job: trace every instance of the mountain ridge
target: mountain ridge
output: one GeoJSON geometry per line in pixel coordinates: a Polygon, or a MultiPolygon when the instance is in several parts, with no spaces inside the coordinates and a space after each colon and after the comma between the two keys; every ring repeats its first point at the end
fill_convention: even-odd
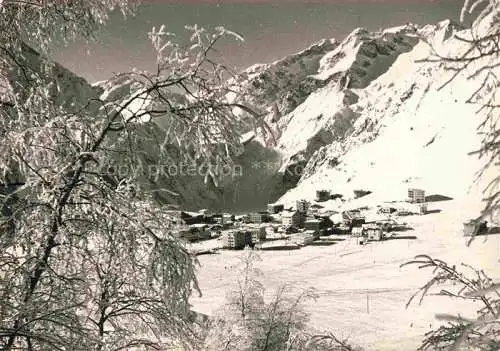
{"type": "MultiPolygon", "coordinates": [[[[159,201],[175,203],[187,209],[211,208],[215,210],[241,210],[262,208],[268,202],[280,201],[290,203],[301,197],[309,198],[319,188],[332,188],[349,196],[354,188],[375,187],[386,198],[399,192],[386,189],[408,186],[404,181],[411,178],[425,178],[430,189],[438,189],[441,183],[451,196],[465,191],[467,182],[473,182],[471,172],[462,169],[461,162],[478,169],[479,162],[469,162],[467,152],[476,149],[480,142],[476,133],[481,117],[465,102],[468,97],[465,91],[473,92],[480,80],[460,78],[443,91],[439,88],[449,77],[449,68],[442,62],[428,62],[434,51],[455,55],[465,48],[466,44],[455,39],[453,35],[467,36],[470,31],[449,19],[420,27],[411,23],[374,32],[361,28],[354,29],[344,40],[323,39],[298,52],[267,64],[256,64],[236,75],[231,82],[238,88],[227,100],[245,104],[265,113],[266,130],[250,123],[241,129],[244,151],[236,156],[235,163],[242,165],[243,177],[225,179],[218,188],[199,179],[164,178],[161,184],[149,184],[177,192],[180,196],[168,196],[159,201]],[[430,181],[432,160],[439,162],[443,158],[447,167],[436,167],[435,173],[444,172],[439,182],[430,181]],[[453,171],[466,174],[456,187],[446,185],[453,171]],[[448,116],[453,110],[463,128],[454,127],[453,121],[437,116],[435,111],[448,116]],[[382,161],[381,157],[367,151],[371,147],[378,148],[380,153],[390,155],[393,163],[382,161]],[[450,128],[463,137],[460,144],[447,132],[450,128]],[[384,167],[392,171],[390,180],[385,181],[384,167]],[[454,157],[444,157],[445,150],[453,154],[454,146],[458,151],[454,157]],[[409,166],[408,159],[414,158],[419,166],[409,166]],[[257,164],[266,164],[266,169],[256,169],[257,164]],[[407,173],[399,171],[406,166],[407,173]],[[371,177],[361,175],[373,173],[371,177]]],[[[59,92],[59,99],[71,101],[97,95],[105,99],[114,99],[131,91],[126,84],[118,89],[107,81],[91,84],[55,63],[54,76],[59,80],[68,80],[68,89],[59,92]]],[[[160,123],[152,123],[144,132],[166,128],[160,123]]],[[[246,112],[238,111],[238,115],[244,120],[246,112]]]]}

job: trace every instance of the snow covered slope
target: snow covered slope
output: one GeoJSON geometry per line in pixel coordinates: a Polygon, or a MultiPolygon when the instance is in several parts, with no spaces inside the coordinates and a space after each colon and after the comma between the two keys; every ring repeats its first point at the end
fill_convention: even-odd
{"type": "Polygon", "coordinates": [[[464,73],[443,87],[453,73],[444,64],[437,62],[421,62],[432,55],[431,46],[441,54],[458,55],[466,49],[466,44],[453,38],[454,32],[466,37],[467,31],[448,20],[424,27],[404,26],[373,34],[361,29],[356,30],[334,49],[322,58],[315,79],[330,79],[332,75],[340,78],[331,80],[324,86],[314,91],[294,110],[281,118],[277,125],[280,132],[279,147],[283,155],[282,171],[301,171],[299,184],[282,197],[281,201],[290,204],[298,198],[314,198],[316,189],[330,189],[351,198],[354,189],[364,189],[373,191],[372,198],[384,201],[404,198],[409,186],[422,186],[427,192],[456,197],[469,193],[479,195],[481,184],[476,183],[476,188],[469,190],[482,163],[468,154],[480,146],[480,137],[476,130],[484,116],[476,113],[477,105],[467,104],[467,100],[483,81],[481,76],[469,80],[464,73]],[[302,167],[289,168],[294,164],[302,167]]]}
{"type": "Polygon", "coordinates": [[[253,105],[261,107],[268,107],[275,103],[282,115],[292,111],[307,98],[307,96],[320,87],[325,85],[325,82],[314,77],[320,67],[320,60],[329,52],[338,46],[334,39],[323,40],[298,53],[286,57],[270,64],[259,64],[252,66],[238,75],[236,79],[237,83],[242,87],[241,93],[246,101],[253,105]]]}

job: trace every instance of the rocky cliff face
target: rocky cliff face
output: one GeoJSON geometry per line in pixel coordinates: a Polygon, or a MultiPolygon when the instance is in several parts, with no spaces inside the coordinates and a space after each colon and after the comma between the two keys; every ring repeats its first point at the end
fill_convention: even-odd
{"type": "Polygon", "coordinates": [[[314,76],[318,71],[320,67],[320,60],[328,53],[335,49],[338,44],[332,39],[330,40],[323,40],[298,53],[289,56],[270,64],[264,64],[254,65],[238,75],[237,82],[243,87],[242,92],[243,100],[254,106],[267,108],[276,105],[280,114],[283,115],[291,112],[298,106],[312,93],[326,84],[325,80],[317,79],[314,76]]]}

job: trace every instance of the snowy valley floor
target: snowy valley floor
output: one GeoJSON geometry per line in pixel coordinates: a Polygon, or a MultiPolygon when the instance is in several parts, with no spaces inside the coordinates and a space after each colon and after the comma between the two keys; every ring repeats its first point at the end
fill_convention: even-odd
{"type": "MultiPolygon", "coordinates": [[[[414,229],[397,235],[403,238],[371,243],[365,246],[357,245],[356,240],[347,236],[334,236],[340,240],[329,246],[308,246],[299,250],[259,251],[262,261],[258,266],[264,273],[262,278],[266,291],[270,293],[282,283],[291,283],[299,287],[314,287],[320,295],[319,299],[306,307],[311,313],[311,326],[323,330],[332,331],[340,337],[349,339],[353,344],[362,346],[367,350],[392,350],[396,351],[415,350],[430,327],[434,328],[439,324],[434,317],[435,313],[459,313],[463,316],[473,316],[478,305],[468,304],[463,301],[442,297],[427,297],[419,307],[417,299],[410,307],[404,308],[411,295],[431,277],[431,270],[420,270],[415,266],[399,267],[418,254],[427,254],[459,266],[461,262],[483,269],[494,279],[500,278],[500,233],[479,237],[468,247],[462,233],[462,224],[468,217],[468,205],[462,201],[452,200],[432,203],[429,209],[433,213],[422,216],[413,216],[401,218],[414,229]]],[[[234,287],[235,275],[230,272],[243,252],[222,250],[219,254],[199,256],[200,265],[198,276],[203,296],[191,299],[195,310],[210,315],[224,303],[226,291],[234,287]]],[[[217,239],[202,243],[206,246],[215,246],[217,239]]]]}

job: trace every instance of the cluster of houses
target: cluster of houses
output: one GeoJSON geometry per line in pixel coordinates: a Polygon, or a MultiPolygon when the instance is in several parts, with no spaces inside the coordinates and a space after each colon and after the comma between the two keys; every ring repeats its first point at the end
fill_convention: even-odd
{"type": "MultiPolygon", "coordinates": [[[[196,212],[178,211],[177,216],[182,225],[178,231],[178,236],[189,241],[196,241],[219,237],[224,248],[241,249],[247,246],[255,246],[266,240],[270,234],[274,233],[285,237],[294,237],[298,243],[305,245],[323,235],[339,234],[350,235],[360,238],[358,242],[362,244],[368,241],[382,241],[386,233],[397,228],[399,224],[392,219],[387,219],[389,215],[402,216],[412,214],[425,214],[427,210],[424,191],[420,189],[409,189],[407,202],[414,204],[416,211],[411,211],[389,207],[379,207],[378,212],[385,219],[373,220],[367,220],[365,213],[368,207],[339,212],[325,210],[320,203],[331,199],[335,199],[343,195],[333,194],[326,190],[320,190],[316,192],[316,201],[297,200],[295,207],[287,208],[282,204],[268,204],[267,211],[255,212],[243,215],[236,215],[227,213],[211,214],[206,210],[196,212]]],[[[355,196],[364,196],[362,193],[355,196]]],[[[363,193],[368,194],[368,190],[363,193]]]]}

